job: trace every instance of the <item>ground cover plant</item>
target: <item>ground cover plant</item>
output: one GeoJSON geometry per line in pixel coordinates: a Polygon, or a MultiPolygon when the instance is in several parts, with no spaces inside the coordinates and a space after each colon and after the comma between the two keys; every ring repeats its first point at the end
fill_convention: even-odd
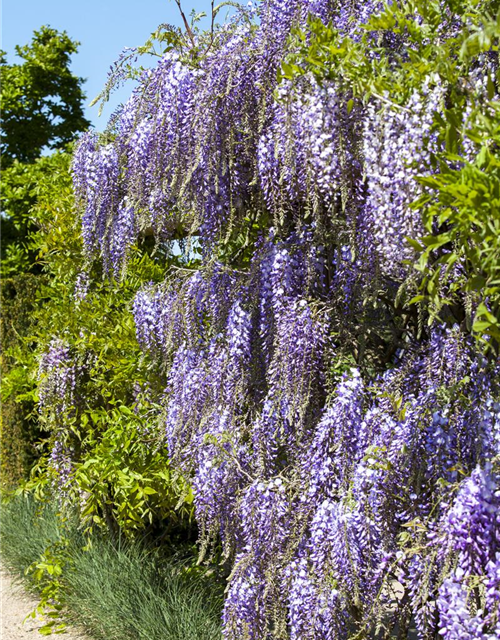
{"type": "MultiPolygon", "coordinates": [[[[74,190],[81,221],[81,243],[68,258],[73,266],[62,270],[67,293],[62,308],[73,309],[70,323],[63,312],[39,341],[38,396],[42,422],[50,433],[35,485],[57,487],[62,502],[78,510],[86,528],[107,530],[110,537],[169,534],[173,544],[196,520],[200,560],[220,566],[226,582],[222,622],[225,640],[331,640],[398,637],[491,640],[500,636],[500,474],[499,305],[498,2],[469,0],[401,0],[391,3],[324,0],[264,0],[236,9],[226,23],[203,33],[194,22],[182,31],[163,25],[154,36],[163,52],[153,68],[132,65],[154,45],[125,52],[112,71],[105,93],[129,76],[137,81],[129,101],[113,115],[104,134],[86,132],[71,158],[74,190]]],[[[65,253],[49,252],[53,271],[65,253]]]]}
{"type": "Polygon", "coordinates": [[[135,545],[126,544],[121,548],[110,544],[109,540],[100,538],[95,541],[91,548],[75,557],[66,578],[67,590],[65,601],[73,619],[85,627],[92,636],[104,640],[119,640],[123,638],[150,640],[218,640],[221,636],[220,612],[222,591],[217,583],[200,572],[194,571],[184,562],[146,551],[135,545]]]}
{"type": "Polygon", "coordinates": [[[46,548],[57,541],[60,537],[60,529],[57,517],[57,509],[50,505],[40,506],[33,496],[27,496],[23,498],[18,498],[14,501],[2,506],[2,528],[1,533],[2,555],[2,564],[15,575],[21,578],[25,575],[26,569],[39,560],[46,548]],[[18,544],[20,539],[24,541],[22,545],[18,544]],[[43,512],[43,518],[39,517],[43,512]]]}
{"type": "Polygon", "coordinates": [[[45,603],[39,610],[47,617],[49,601],[56,595],[57,606],[51,609],[52,619],[41,630],[45,635],[55,630],[63,630],[65,625],[61,622],[62,604],[66,620],[76,623],[92,637],[106,639],[197,640],[201,638],[212,640],[220,638],[220,589],[202,572],[193,572],[186,562],[186,557],[174,559],[137,543],[131,544],[124,539],[117,542],[102,536],[93,536],[92,541],[82,534],[76,514],[63,518],[56,502],[41,502],[30,495],[19,495],[1,507],[2,526],[0,537],[3,564],[36,593],[46,588],[45,603]]]}

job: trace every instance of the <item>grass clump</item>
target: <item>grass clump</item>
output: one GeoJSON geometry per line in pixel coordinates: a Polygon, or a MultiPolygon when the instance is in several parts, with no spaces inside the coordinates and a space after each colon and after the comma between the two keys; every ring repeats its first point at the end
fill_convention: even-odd
{"type": "Polygon", "coordinates": [[[148,553],[135,545],[127,545],[122,549],[114,547],[107,540],[96,539],[89,550],[76,556],[71,571],[67,577],[68,589],[67,602],[77,621],[84,624],[94,637],[106,640],[120,640],[127,638],[142,640],[221,640],[219,598],[209,592],[202,578],[196,578],[186,575],[182,565],[167,560],[161,561],[156,554],[148,553]]]}
{"type": "Polygon", "coordinates": [[[3,566],[16,576],[25,579],[26,570],[41,557],[45,550],[59,541],[61,537],[61,521],[58,515],[58,509],[54,503],[42,503],[36,500],[33,496],[29,495],[20,495],[2,503],[0,514],[0,548],[3,566]]]}
{"type": "Polygon", "coordinates": [[[59,541],[64,540],[64,561],[62,575],[58,577],[62,589],[66,618],[83,627],[92,638],[105,640],[220,640],[222,596],[219,585],[187,564],[162,555],[159,550],[147,550],[138,543],[121,544],[96,535],[87,541],[71,520],[63,521],[55,505],[38,503],[32,496],[18,496],[2,507],[0,537],[3,565],[19,576],[26,576],[26,570],[41,559],[47,548],[58,548],[59,541]]]}

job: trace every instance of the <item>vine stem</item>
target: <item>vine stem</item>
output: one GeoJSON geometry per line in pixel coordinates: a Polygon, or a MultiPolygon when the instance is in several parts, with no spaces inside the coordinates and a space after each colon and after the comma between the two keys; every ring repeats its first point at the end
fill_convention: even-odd
{"type": "Polygon", "coordinates": [[[193,47],[196,45],[194,35],[192,30],[186,17],[181,5],[181,0],[175,0],[184,23],[185,29],[193,47]]]}

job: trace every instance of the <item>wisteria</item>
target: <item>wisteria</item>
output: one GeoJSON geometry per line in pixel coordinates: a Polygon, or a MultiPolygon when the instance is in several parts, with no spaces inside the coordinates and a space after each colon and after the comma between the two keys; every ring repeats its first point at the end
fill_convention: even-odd
{"type": "MultiPolygon", "coordinates": [[[[171,314],[167,326],[176,326],[179,343],[172,363],[164,424],[171,454],[186,472],[193,473],[198,519],[207,535],[221,534],[227,554],[236,549],[235,567],[224,615],[229,638],[244,632],[259,639],[275,615],[274,625],[291,625],[292,637],[342,637],[347,631],[344,611],[351,608],[360,624],[377,610],[379,616],[400,605],[391,588],[397,579],[409,591],[413,617],[423,637],[437,621],[437,610],[425,602],[438,587],[437,574],[431,580],[421,558],[401,553],[399,537],[404,528],[414,524],[424,546],[442,568],[454,556],[473,575],[496,556],[498,480],[487,471],[487,462],[498,450],[496,431],[497,415],[491,402],[492,381],[488,369],[456,328],[435,330],[428,342],[405,361],[366,387],[358,369],[353,368],[336,384],[331,402],[321,411],[328,390],[323,371],[326,354],[335,348],[327,342],[327,328],[320,313],[316,318],[300,294],[304,289],[280,277],[275,288],[262,290],[263,298],[240,288],[234,303],[229,299],[215,310],[227,318],[216,335],[202,335],[199,323],[187,324],[178,320],[188,292],[199,313],[208,313],[211,306],[210,294],[222,281],[218,268],[209,282],[200,279],[200,271],[182,283],[173,305],[172,291],[152,288],[138,293],[136,319],[140,334],[162,314],[171,314]],[[470,469],[482,464],[454,500],[445,489],[461,478],[456,471],[470,469]],[[290,596],[280,607],[274,606],[276,584],[290,596]],[[461,549],[461,540],[472,540],[474,562],[461,549]],[[454,399],[441,391],[462,384],[461,398],[454,399]],[[271,357],[266,360],[264,339],[272,333],[271,357]],[[316,608],[302,618],[300,604],[316,608]],[[467,373],[475,370],[475,379],[467,381],[467,373]],[[267,328],[259,330],[259,317],[267,328]]],[[[290,258],[285,248],[270,241],[251,266],[253,282],[262,282],[261,273],[280,272],[290,258]]],[[[303,251],[295,256],[294,278],[307,267],[303,251]]],[[[238,290],[239,273],[225,277],[238,290]]]]}
{"type": "MultiPolygon", "coordinates": [[[[157,248],[182,237],[200,242],[201,258],[169,269],[164,282],[141,287],[132,303],[137,339],[165,388],[157,418],[173,463],[193,485],[202,556],[211,545],[219,549],[229,572],[223,618],[225,640],[333,640],[374,637],[408,637],[413,628],[420,639],[492,639],[500,637],[500,417],[498,365],[490,351],[486,358],[470,336],[467,314],[434,318],[428,323],[400,302],[418,276],[412,266],[415,242],[426,232],[415,200],[427,193],[415,176],[432,176],[442,141],[434,129],[447,110],[448,88],[431,74],[399,104],[381,95],[357,102],[334,74],[320,82],[311,72],[279,81],[278,70],[290,47],[290,35],[298,26],[307,32],[310,17],[318,17],[358,44],[362,38],[362,24],[382,9],[382,3],[293,0],[268,0],[237,12],[221,32],[218,44],[196,63],[170,50],[153,69],[144,71],[129,101],[115,114],[105,135],[86,134],[79,143],[73,164],[75,190],[81,210],[83,240],[89,260],[100,257],[108,277],[120,278],[136,238],[154,235],[157,248]],[[235,229],[248,233],[234,241],[235,229]]],[[[42,403],[53,394],[69,405],[76,384],[66,345],[55,340],[40,364],[42,403]]],[[[405,33],[380,40],[388,50],[406,51],[405,33]]],[[[451,16],[440,37],[451,38],[458,28],[451,16]]],[[[53,451],[54,461],[64,455],[59,445],[53,451]]]]}
{"type": "Polygon", "coordinates": [[[68,485],[71,481],[72,474],[74,470],[74,463],[73,465],[74,453],[72,447],[64,444],[58,439],[56,439],[49,456],[49,468],[53,471],[55,478],[54,483],[59,492],[64,494],[68,487],[68,485]]]}
{"type": "Polygon", "coordinates": [[[367,108],[363,139],[367,195],[363,222],[374,231],[373,242],[384,269],[391,274],[396,269],[401,269],[403,260],[412,258],[411,248],[405,240],[408,236],[413,238],[423,235],[423,228],[419,213],[409,207],[423,191],[413,179],[414,169],[418,165],[421,175],[430,170],[430,157],[436,147],[431,132],[435,111],[442,111],[443,92],[441,87],[424,86],[421,93],[412,95],[401,110],[397,105],[384,109],[382,104],[371,103],[367,108]]]}
{"type": "Polygon", "coordinates": [[[74,402],[77,377],[77,368],[70,352],[70,347],[63,339],[55,338],[50,341],[48,349],[40,358],[39,371],[39,400],[41,408],[53,408],[64,411],[70,408],[74,402]]]}

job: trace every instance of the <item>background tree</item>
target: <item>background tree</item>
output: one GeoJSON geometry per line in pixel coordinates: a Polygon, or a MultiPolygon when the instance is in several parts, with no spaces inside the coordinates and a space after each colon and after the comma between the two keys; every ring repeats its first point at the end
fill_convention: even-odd
{"type": "Polygon", "coordinates": [[[23,62],[19,64],[8,64],[3,51],[0,60],[0,75],[2,86],[1,104],[2,120],[0,131],[1,140],[2,166],[10,166],[14,160],[25,163],[35,161],[45,147],[52,149],[62,148],[75,138],[75,134],[87,128],[90,124],[84,116],[83,107],[84,94],[82,88],[84,80],[74,75],[69,68],[71,55],[77,52],[79,43],[71,39],[65,31],[61,33],[47,26],[42,26],[40,30],[35,32],[31,43],[24,46],[16,46],[16,52],[23,62]]]}

